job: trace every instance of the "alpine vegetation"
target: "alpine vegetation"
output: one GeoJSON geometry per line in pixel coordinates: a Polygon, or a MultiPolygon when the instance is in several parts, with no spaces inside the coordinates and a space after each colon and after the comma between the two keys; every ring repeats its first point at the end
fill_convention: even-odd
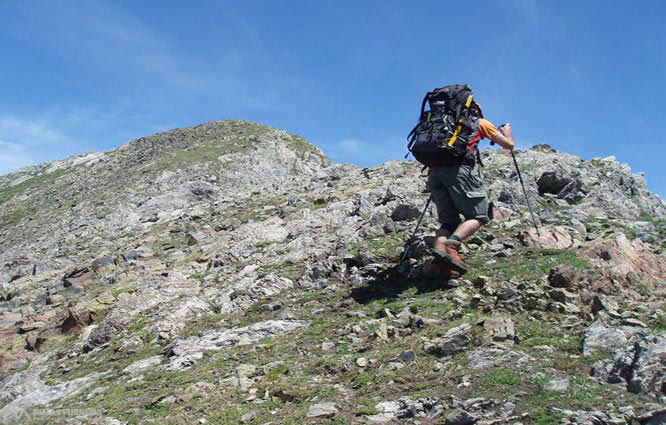
{"type": "Polygon", "coordinates": [[[370,169],[331,162],[320,150],[295,134],[249,122],[226,120],[139,138],[109,152],[86,154],[23,169],[0,177],[0,421],[11,423],[133,424],[137,423],[292,424],[312,423],[349,424],[657,424],[666,420],[666,205],[648,190],[643,176],[611,157],[585,160],[541,144],[527,150],[482,150],[473,177],[482,181],[494,213],[476,232],[455,246],[465,265],[458,273],[442,274],[432,250],[442,224],[417,161],[392,161],[370,169]]]}

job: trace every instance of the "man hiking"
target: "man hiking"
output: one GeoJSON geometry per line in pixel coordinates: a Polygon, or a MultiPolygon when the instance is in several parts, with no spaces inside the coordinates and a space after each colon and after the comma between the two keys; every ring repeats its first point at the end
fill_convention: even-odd
{"type": "Polygon", "coordinates": [[[483,119],[480,105],[473,101],[473,93],[467,85],[451,85],[427,93],[422,103],[420,121],[407,138],[410,139],[408,147],[416,159],[425,165],[429,170],[427,183],[436,206],[441,227],[437,232],[432,251],[434,258],[429,267],[431,271],[445,278],[455,278],[467,272],[467,266],[460,257],[461,243],[489,221],[488,212],[488,200],[479,177],[473,174],[475,163],[481,161],[477,145],[481,139],[486,138],[506,149],[512,150],[515,145],[510,124],[506,124],[500,127],[501,133],[490,121],[483,119]],[[430,106],[430,110],[425,110],[426,101],[430,106]],[[464,221],[460,221],[460,215],[464,216],[464,221]]]}
{"type": "MultiPolygon", "coordinates": [[[[431,191],[437,209],[438,217],[441,227],[436,233],[436,238],[432,249],[435,259],[430,266],[431,270],[445,277],[456,277],[467,272],[467,266],[460,257],[459,253],[462,241],[473,235],[481,226],[489,221],[488,212],[488,200],[480,179],[473,173],[474,163],[467,161],[460,164],[434,166],[429,168],[428,186],[431,191]],[[460,222],[460,215],[464,216],[464,222],[460,222]]],[[[506,149],[512,150],[515,145],[510,123],[503,125],[500,132],[492,123],[484,119],[479,119],[479,130],[481,138],[486,138],[506,149]]]]}

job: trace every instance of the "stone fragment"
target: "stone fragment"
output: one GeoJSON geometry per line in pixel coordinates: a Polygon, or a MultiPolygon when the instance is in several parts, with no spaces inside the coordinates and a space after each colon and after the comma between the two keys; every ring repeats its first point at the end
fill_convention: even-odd
{"type": "Polygon", "coordinates": [[[559,287],[557,288],[552,288],[548,290],[548,295],[554,300],[561,303],[574,303],[579,297],[577,294],[570,292],[564,288],[559,287]]]}
{"type": "Polygon", "coordinates": [[[271,320],[260,322],[244,327],[232,329],[223,328],[210,331],[201,336],[192,336],[186,339],[176,339],[166,346],[161,352],[171,358],[169,364],[166,366],[167,370],[183,370],[190,367],[201,359],[205,351],[216,351],[230,346],[251,344],[264,338],[293,331],[310,325],[310,321],[286,320],[271,320]]]}
{"type": "Polygon", "coordinates": [[[67,316],[64,320],[60,325],[61,333],[78,333],[83,328],[93,323],[94,319],[94,313],[90,311],[84,311],[80,313],[76,311],[72,308],[68,308],[67,316]]]}
{"type": "Polygon", "coordinates": [[[309,406],[306,415],[309,418],[330,418],[334,416],[338,412],[338,408],[336,407],[335,403],[331,402],[322,402],[324,403],[319,403],[309,406]]]}
{"type": "Polygon", "coordinates": [[[565,392],[569,389],[569,378],[564,378],[562,379],[551,380],[544,383],[542,387],[546,391],[565,392]]]}
{"type": "Polygon", "coordinates": [[[592,375],[610,383],[626,383],[628,390],[636,394],[646,393],[658,396],[662,395],[666,387],[666,342],[666,334],[644,336],[627,349],[618,350],[612,359],[599,361],[593,366],[592,375]]]}
{"type": "Polygon", "coordinates": [[[91,267],[94,272],[97,273],[104,270],[105,269],[114,262],[112,258],[104,257],[100,258],[98,258],[94,260],[91,267]]]}
{"type": "Polygon", "coordinates": [[[551,269],[548,277],[548,281],[551,286],[558,288],[564,288],[571,291],[574,287],[576,276],[576,271],[574,267],[570,265],[561,265],[551,269]]]}
{"type": "Polygon", "coordinates": [[[138,375],[144,371],[152,369],[156,366],[160,364],[165,357],[161,355],[156,355],[138,361],[131,364],[123,369],[123,374],[134,375],[138,375]]]}
{"type": "Polygon", "coordinates": [[[43,322],[33,322],[26,324],[22,325],[18,328],[18,332],[19,334],[23,334],[29,332],[43,328],[46,324],[43,322]]]}
{"type": "Polygon", "coordinates": [[[387,368],[390,370],[399,370],[404,368],[406,366],[402,363],[400,362],[390,362],[388,363],[387,364],[387,368]]]}
{"type": "Polygon", "coordinates": [[[83,268],[70,273],[63,278],[63,286],[68,287],[80,284],[85,282],[94,278],[94,272],[87,268],[83,268]]]}
{"type": "Polygon", "coordinates": [[[31,334],[26,336],[26,348],[30,351],[39,351],[40,348],[46,340],[46,336],[31,334]]]}
{"type": "Polygon", "coordinates": [[[541,227],[538,235],[536,229],[532,228],[520,234],[522,242],[529,247],[544,249],[566,249],[573,246],[573,239],[567,230],[560,226],[556,226],[552,227],[541,227]]]}
{"type": "Polygon", "coordinates": [[[256,418],[256,414],[254,411],[250,411],[246,413],[241,417],[240,422],[244,424],[244,423],[248,423],[252,421],[256,418]]]}
{"type": "Polygon", "coordinates": [[[447,425],[470,425],[476,423],[477,419],[469,413],[459,408],[456,408],[447,415],[445,423],[447,425]]]}
{"type": "Polygon", "coordinates": [[[592,312],[595,313],[602,311],[606,312],[610,316],[616,318],[620,318],[621,316],[617,311],[619,307],[617,303],[612,299],[608,297],[601,295],[595,295],[592,301],[592,312]]]}
{"type": "Polygon", "coordinates": [[[375,330],[374,335],[381,340],[385,341],[388,340],[388,332],[386,324],[382,322],[379,327],[375,330]]]}
{"type": "Polygon", "coordinates": [[[416,353],[412,350],[406,350],[401,353],[399,357],[402,362],[408,363],[413,361],[416,360],[416,353]]]}
{"type": "Polygon", "coordinates": [[[471,326],[468,324],[462,324],[462,325],[452,328],[442,337],[424,343],[424,349],[427,353],[442,357],[452,356],[462,351],[471,343],[470,335],[471,326]]]}
{"type": "Polygon", "coordinates": [[[632,318],[626,318],[624,319],[623,320],[623,325],[627,326],[631,326],[645,328],[649,327],[645,324],[645,323],[638,319],[632,318]]]}
{"type": "Polygon", "coordinates": [[[480,348],[470,352],[467,356],[469,362],[468,367],[473,370],[486,370],[497,367],[511,367],[519,370],[534,362],[534,359],[523,353],[503,348],[480,348]]]}
{"type": "Polygon", "coordinates": [[[63,295],[59,294],[51,294],[47,296],[46,301],[46,305],[58,305],[63,303],[67,300],[66,299],[63,295]]]}
{"type": "Polygon", "coordinates": [[[396,222],[405,221],[410,221],[415,219],[420,216],[421,212],[418,208],[412,205],[400,204],[394,210],[391,215],[391,219],[396,222]]]}
{"type": "Polygon", "coordinates": [[[610,327],[600,323],[594,323],[583,333],[583,354],[587,356],[601,352],[608,351],[621,347],[627,344],[627,336],[622,330],[610,327]]]}
{"type": "Polygon", "coordinates": [[[484,322],[483,326],[484,328],[486,340],[503,344],[504,346],[513,346],[515,334],[514,325],[510,318],[487,318],[484,322]]]}

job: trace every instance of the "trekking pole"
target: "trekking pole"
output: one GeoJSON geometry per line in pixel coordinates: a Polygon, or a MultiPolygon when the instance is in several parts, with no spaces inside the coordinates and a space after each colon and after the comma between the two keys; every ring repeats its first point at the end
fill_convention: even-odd
{"type": "Polygon", "coordinates": [[[511,153],[516,170],[527,202],[528,208],[530,212],[532,220],[538,236],[540,236],[539,228],[538,227],[535,218],[524,184],[518,165],[516,158],[514,154],[513,150],[511,150],[511,153]]]}
{"type": "MultiPolygon", "coordinates": [[[[536,222],[535,218],[524,184],[518,165],[513,149],[511,149],[511,153],[513,160],[522,188],[531,216],[532,220],[538,236],[540,236],[540,232],[536,222]]],[[[496,128],[503,135],[502,127],[507,124],[503,124],[496,128]]],[[[494,144],[492,141],[490,145],[494,144]]]]}
{"type": "Polygon", "coordinates": [[[415,236],[423,218],[425,214],[432,199],[432,194],[431,194],[424,208],[422,213],[412,234],[410,238],[408,239],[404,249],[403,252],[400,262],[400,264],[402,264],[406,258],[408,254],[411,247],[410,243],[415,236]]]}

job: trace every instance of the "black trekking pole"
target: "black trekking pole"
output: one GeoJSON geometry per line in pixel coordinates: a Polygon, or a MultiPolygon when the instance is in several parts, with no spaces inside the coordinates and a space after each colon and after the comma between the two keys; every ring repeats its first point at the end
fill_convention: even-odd
{"type": "Polygon", "coordinates": [[[531,216],[532,220],[538,236],[540,236],[539,228],[538,228],[532,208],[530,202],[529,198],[527,194],[521,174],[513,150],[511,150],[511,153],[513,160],[524,194],[531,216]]]}
{"type": "MultiPolygon", "coordinates": [[[[512,148],[511,153],[513,160],[522,188],[531,216],[532,220],[538,236],[540,236],[540,232],[536,222],[535,218],[530,202],[529,198],[527,194],[521,174],[518,165],[515,155],[512,148]]],[[[505,124],[504,124],[496,128],[504,135],[502,128],[505,124]]]]}
{"type": "Polygon", "coordinates": [[[412,234],[410,238],[408,239],[403,251],[402,258],[401,256],[400,264],[402,264],[407,257],[408,254],[411,247],[411,242],[415,236],[423,218],[425,214],[432,199],[432,194],[431,194],[424,208],[422,213],[412,234]]]}

